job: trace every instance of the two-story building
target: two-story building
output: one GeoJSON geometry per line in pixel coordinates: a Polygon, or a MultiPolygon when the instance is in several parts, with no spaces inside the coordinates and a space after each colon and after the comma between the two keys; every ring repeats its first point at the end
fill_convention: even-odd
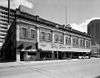
{"type": "Polygon", "coordinates": [[[85,56],[89,57],[91,49],[90,50],[91,44],[91,36],[88,35],[88,34],[72,29],[68,24],[67,26],[58,24],[44,19],[38,16],[35,16],[28,13],[24,12],[19,8],[20,9],[17,9],[15,14],[15,18],[12,24],[9,29],[6,37],[5,42],[2,47],[1,51],[4,59],[6,60],[10,59],[9,60],[19,61],[17,60],[21,61],[36,60],[45,60],[50,59],[48,60],[60,59],[75,58],[79,58],[79,56],[85,56]]]}

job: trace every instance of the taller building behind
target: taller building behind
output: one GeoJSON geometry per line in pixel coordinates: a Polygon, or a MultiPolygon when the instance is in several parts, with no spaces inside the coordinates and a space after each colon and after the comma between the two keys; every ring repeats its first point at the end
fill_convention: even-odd
{"type": "MultiPolygon", "coordinates": [[[[8,29],[8,8],[1,6],[0,7],[0,49],[1,47],[4,42],[5,37],[8,29]]],[[[14,14],[15,14],[15,10],[10,9],[10,24],[12,22],[15,17],[14,14]]]]}
{"type": "Polygon", "coordinates": [[[92,20],[88,25],[88,31],[87,31],[89,35],[92,35],[93,36],[92,43],[93,48],[92,49],[94,50],[91,50],[95,53],[100,54],[100,19],[95,19],[97,20],[92,20]]]}

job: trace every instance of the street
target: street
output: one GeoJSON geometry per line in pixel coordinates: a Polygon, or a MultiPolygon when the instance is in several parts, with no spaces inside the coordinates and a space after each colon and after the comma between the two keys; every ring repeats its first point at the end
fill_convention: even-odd
{"type": "Polygon", "coordinates": [[[38,65],[34,64],[28,65],[17,66],[13,66],[6,68],[1,68],[0,71],[0,78],[100,78],[100,57],[99,59],[95,59],[94,58],[90,59],[81,59],[77,60],[77,59],[70,60],[66,60],[62,62],[58,62],[54,63],[55,62],[37,64],[38,65]]]}

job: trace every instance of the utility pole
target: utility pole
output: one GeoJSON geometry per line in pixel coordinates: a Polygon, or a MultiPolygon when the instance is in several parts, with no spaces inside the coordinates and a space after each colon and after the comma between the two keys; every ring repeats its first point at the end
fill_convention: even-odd
{"type": "Polygon", "coordinates": [[[10,0],[8,0],[8,26],[10,23],[10,0]]]}
{"type": "Polygon", "coordinates": [[[68,5],[67,0],[65,0],[65,6],[64,4],[65,12],[65,25],[69,24],[68,23],[68,5]]]}
{"type": "Polygon", "coordinates": [[[8,30],[10,26],[10,0],[8,0],[8,30]]]}

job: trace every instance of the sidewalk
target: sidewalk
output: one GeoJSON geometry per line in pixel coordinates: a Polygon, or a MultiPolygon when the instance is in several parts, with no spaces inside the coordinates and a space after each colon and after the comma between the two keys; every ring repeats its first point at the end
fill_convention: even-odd
{"type": "Polygon", "coordinates": [[[1,63],[0,64],[0,69],[5,68],[13,67],[20,66],[35,65],[42,65],[52,63],[52,64],[59,63],[66,62],[66,60],[47,60],[43,61],[26,61],[14,62],[1,63]]]}

